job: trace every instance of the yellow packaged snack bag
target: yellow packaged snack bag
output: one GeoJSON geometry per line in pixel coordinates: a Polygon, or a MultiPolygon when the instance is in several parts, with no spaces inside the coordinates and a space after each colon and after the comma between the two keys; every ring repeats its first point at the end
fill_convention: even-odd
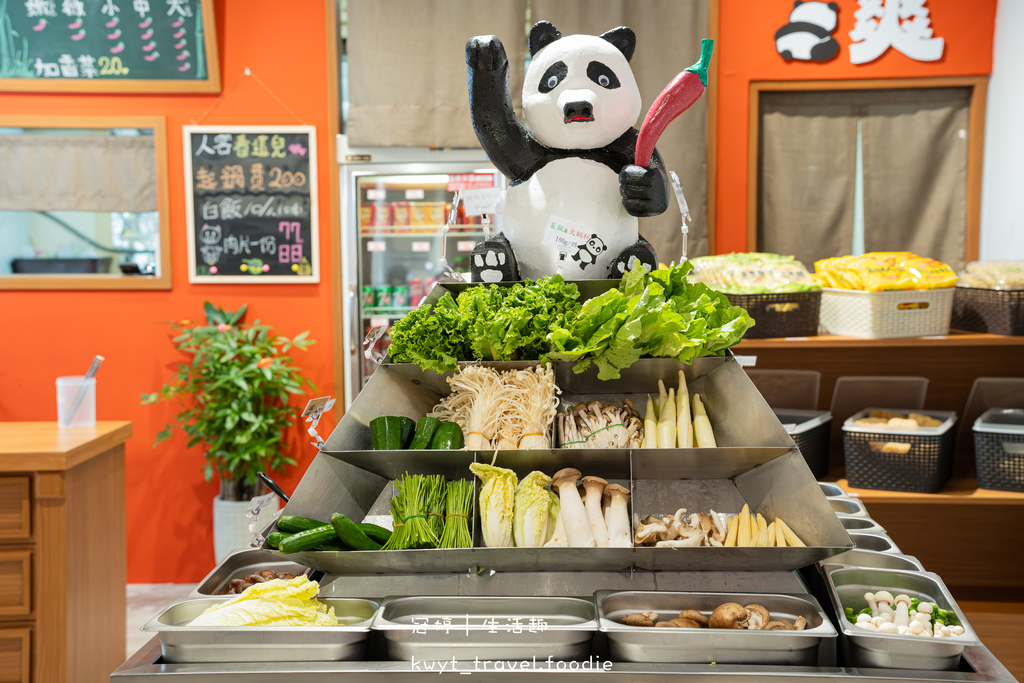
{"type": "Polygon", "coordinates": [[[857,256],[846,256],[823,259],[815,263],[814,279],[825,287],[875,292],[883,291],[951,287],[957,282],[956,275],[949,266],[933,259],[925,258],[909,252],[872,252],[857,256]]]}
{"type": "Polygon", "coordinates": [[[925,289],[952,287],[956,285],[958,278],[955,272],[948,265],[936,260],[913,255],[901,264],[915,279],[916,288],[925,289]]]}

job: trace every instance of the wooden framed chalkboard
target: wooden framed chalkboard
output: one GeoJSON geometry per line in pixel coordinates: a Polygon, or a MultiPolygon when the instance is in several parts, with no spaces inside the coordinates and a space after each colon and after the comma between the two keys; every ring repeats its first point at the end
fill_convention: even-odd
{"type": "Polygon", "coordinates": [[[316,142],[314,126],[183,126],[186,185],[189,281],[199,283],[319,283],[316,142]]]}
{"type": "Polygon", "coordinates": [[[220,92],[220,82],[213,0],[0,0],[0,90],[11,91],[84,92],[220,92]]]}

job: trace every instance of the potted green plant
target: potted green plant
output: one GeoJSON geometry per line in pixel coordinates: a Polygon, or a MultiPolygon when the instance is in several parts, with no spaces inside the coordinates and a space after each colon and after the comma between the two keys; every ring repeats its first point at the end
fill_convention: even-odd
{"type": "Polygon", "coordinates": [[[217,558],[223,557],[227,551],[249,541],[248,522],[244,513],[250,499],[265,490],[256,472],[284,471],[286,466],[297,464],[287,453],[284,434],[295,422],[300,409],[289,401],[290,395],[302,395],[304,385],[315,389],[288,354],[293,347],[305,351],[312,342],[304,331],[291,339],[271,334],[271,328],[257,320],[251,325],[243,322],[247,304],[232,312],[205,302],[206,325],[194,325],[189,319],[170,323],[174,332],[173,345],[189,357],[189,362],[179,364],[174,376],[158,392],[141,396],[143,405],[177,398],[182,408],[158,434],[154,446],[171,437],[175,423],[187,435],[187,447],[202,446],[205,456],[203,471],[208,482],[216,475],[220,481],[220,495],[214,499],[214,533],[217,558]]]}

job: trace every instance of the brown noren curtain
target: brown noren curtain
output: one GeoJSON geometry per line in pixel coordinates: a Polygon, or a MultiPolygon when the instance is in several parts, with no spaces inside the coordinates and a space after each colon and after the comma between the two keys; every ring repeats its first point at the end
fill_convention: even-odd
{"type": "Polygon", "coordinates": [[[812,270],[815,260],[849,253],[852,244],[856,140],[856,116],[844,93],[817,92],[810,97],[803,93],[766,93],[760,97],[760,143],[758,244],[760,250],[794,256],[812,270]]]}
{"type": "MultiPolygon", "coordinates": [[[[682,70],[698,61],[701,47],[700,39],[708,37],[708,15],[707,0],[532,0],[532,21],[546,20],[552,22],[564,35],[577,34],[597,35],[621,25],[630,27],[637,35],[637,46],[630,63],[643,99],[641,114],[636,124],[637,129],[651,104],[664,87],[682,70]]],[[[680,178],[693,221],[689,227],[688,256],[708,254],[706,202],[707,192],[707,94],[700,101],[671,123],[657,143],[657,148],[669,170],[674,170],[680,178]]],[[[654,245],[661,262],[679,261],[681,253],[681,217],[674,195],[670,195],[670,206],[661,216],[640,219],[640,233],[654,245]]],[[[718,59],[718,44],[712,60],[718,59]]]]}
{"type": "Polygon", "coordinates": [[[42,211],[57,210],[145,212],[157,210],[157,188],[154,140],[152,136],[124,137],[89,135],[0,135],[0,210],[19,211],[42,211]]]}
{"type": "Polygon", "coordinates": [[[865,250],[870,251],[909,251],[939,260],[958,270],[964,267],[969,106],[971,93],[969,88],[942,88],[938,89],[910,89],[877,92],[863,107],[862,127],[865,210],[865,250]]]}
{"type": "Polygon", "coordinates": [[[521,113],[523,65],[526,53],[525,22],[526,0],[504,0],[497,2],[469,0],[348,0],[348,33],[347,44],[349,87],[348,141],[353,146],[443,147],[480,147],[470,120],[464,45],[472,36],[494,34],[501,39],[509,59],[510,88],[517,113],[521,113]]]}

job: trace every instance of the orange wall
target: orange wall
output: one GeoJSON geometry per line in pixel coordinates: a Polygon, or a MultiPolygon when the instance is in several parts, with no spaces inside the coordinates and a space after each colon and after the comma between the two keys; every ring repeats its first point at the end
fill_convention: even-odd
{"type": "MultiPolygon", "coordinates": [[[[319,189],[321,283],[302,285],[191,285],[187,281],[184,189],[181,127],[197,119],[217,100],[217,95],[84,95],[0,93],[0,111],[6,114],[107,116],[121,114],[167,117],[173,290],[157,292],[0,292],[0,420],[55,420],[55,376],[84,373],[94,353],[106,357],[98,379],[98,420],[132,420],[135,434],[126,446],[129,582],[199,581],[213,566],[211,501],[218,491],[217,483],[205,483],[200,471],[202,455],[198,448],[186,449],[181,437],[152,448],[155,435],[174,413],[173,405],[139,406],[139,395],[159,389],[181,357],[172,348],[164,321],[200,317],[205,299],[231,309],[248,302],[251,320],[258,317],[289,337],[309,328],[316,343],[307,353],[296,352],[297,362],[323,394],[333,393],[332,253],[330,161],[328,64],[324,2],[311,1],[282,3],[278,0],[216,1],[216,19],[224,92],[236,85],[203,123],[213,125],[297,124],[253,78],[235,84],[247,66],[307,124],[317,126],[319,189]]],[[[296,437],[295,455],[301,465],[281,481],[286,491],[291,491],[315,450],[296,437]]],[[[334,420],[325,418],[321,433],[330,433],[334,420]]]]}
{"type": "Polygon", "coordinates": [[[747,250],[747,210],[749,91],[751,81],[772,81],[905,78],[979,75],[991,73],[996,0],[927,0],[934,35],[946,39],[942,59],[929,63],[914,61],[891,48],[877,60],[863,65],[851,65],[848,50],[858,4],[856,0],[838,0],[838,25],[833,34],[840,46],[838,55],[826,63],[792,61],[787,63],[776,53],[774,39],[776,30],[787,23],[793,0],[720,0],[720,30],[716,56],[719,61],[717,127],[717,183],[716,252],[723,253],[747,250]]]}

